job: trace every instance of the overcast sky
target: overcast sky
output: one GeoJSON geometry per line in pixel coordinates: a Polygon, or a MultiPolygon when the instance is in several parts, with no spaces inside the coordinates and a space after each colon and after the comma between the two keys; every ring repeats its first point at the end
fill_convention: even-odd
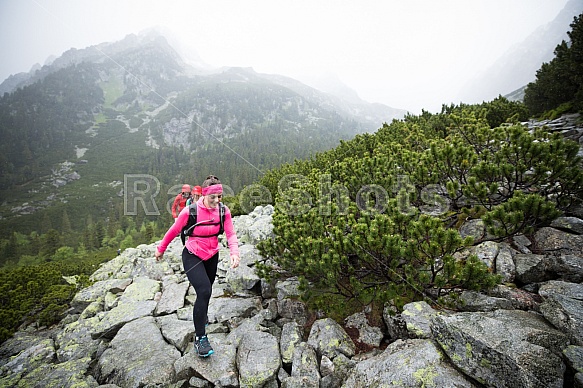
{"type": "Polygon", "coordinates": [[[252,66],[257,72],[282,74],[301,79],[303,75],[333,73],[367,102],[379,102],[419,114],[421,109],[439,111],[442,103],[458,103],[457,96],[461,88],[478,72],[485,69],[513,45],[521,42],[538,27],[552,21],[568,0],[232,0],[135,0],[0,0],[0,82],[12,74],[29,70],[36,63],[43,64],[50,55],[58,56],[72,47],[79,49],[104,42],[112,42],[151,27],[162,26],[169,29],[186,44],[195,49],[204,61],[215,66],[252,66]]]}

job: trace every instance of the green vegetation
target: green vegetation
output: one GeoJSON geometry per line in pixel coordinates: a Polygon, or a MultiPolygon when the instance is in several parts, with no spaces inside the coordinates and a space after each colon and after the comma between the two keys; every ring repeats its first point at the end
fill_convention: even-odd
{"type": "Polygon", "coordinates": [[[103,89],[104,101],[103,106],[106,108],[112,108],[114,103],[118,99],[123,96],[124,88],[123,82],[115,76],[111,76],[109,80],[101,82],[99,86],[103,89]]]}
{"type": "MultiPolygon", "coordinates": [[[[67,69],[63,69],[47,76],[33,85],[27,86],[10,94],[5,94],[0,100],[0,190],[4,190],[12,186],[25,184],[38,177],[49,174],[51,167],[67,158],[72,158],[74,146],[85,137],[85,130],[93,118],[92,108],[101,103],[103,96],[102,91],[95,84],[98,75],[95,69],[87,65],[77,65],[67,69]]],[[[0,191],[1,198],[6,194],[0,191]]]]}
{"type": "Polygon", "coordinates": [[[455,254],[474,243],[471,238],[462,239],[456,229],[460,220],[472,217],[483,219],[494,239],[502,240],[519,233],[527,234],[548,223],[583,197],[583,173],[576,143],[540,130],[530,131],[516,121],[525,114],[524,106],[500,97],[491,102],[478,105],[444,106],[440,115],[427,112],[385,125],[373,135],[361,135],[333,150],[319,154],[308,161],[300,161],[269,172],[260,181],[275,199],[274,239],[261,242],[258,248],[263,255],[272,259],[272,265],[259,265],[261,275],[267,277],[298,276],[306,292],[306,299],[319,308],[329,311],[339,307],[330,301],[347,305],[345,300],[381,306],[390,301],[398,307],[411,301],[425,299],[434,303],[445,303],[453,290],[467,289],[480,290],[488,289],[500,280],[474,255],[462,261],[455,254]]]}
{"type": "Polygon", "coordinates": [[[114,255],[114,251],[110,249],[94,253],[82,252],[66,257],[60,257],[58,260],[23,266],[10,269],[0,269],[0,342],[4,341],[23,324],[37,322],[39,326],[49,325],[59,321],[68,308],[68,304],[77,291],[89,285],[88,277],[97,269],[99,264],[111,259],[114,255]],[[70,284],[65,281],[64,276],[71,276],[75,278],[74,284],[70,284]]]}
{"type": "Polygon", "coordinates": [[[272,259],[272,264],[259,266],[262,275],[268,277],[298,276],[307,292],[306,297],[314,306],[337,314],[348,306],[367,304],[382,306],[387,300],[398,306],[412,300],[444,301],[440,297],[455,289],[486,289],[499,281],[472,255],[465,261],[454,260],[454,254],[473,242],[469,239],[462,240],[456,230],[466,218],[482,218],[493,238],[504,239],[519,233],[532,233],[536,228],[546,224],[583,198],[583,177],[577,143],[538,130],[529,131],[517,123],[533,116],[555,119],[560,114],[583,110],[583,14],[574,19],[569,44],[564,42],[555,49],[556,58],[537,72],[537,80],[526,87],[525,103],[511,102],[502,97],[479,105],[443,106],[441,113],[434,115],[427,112],[385,125],[374,135],[360,135],[330,151],[268,171],[260,180],[275,200],[274,230],[276,237],[259,245],[262,254],[272,259]]]}
{"type": "MultiPolygon", "coordinates": [[[[253,183],[267,170],[298,159],[305,159],[318,152],[337,146],[339,139],[350,139],[357,133],[365,132],[363,125],[353,120],[345,118],[333,110],[324,109],[287,88],[270,84],[268,88],[265,81],[258,78],[248,82],[224,82],[232,77],[226,74],[199,81],[178,96],[169,107],[156,116],[156,122],[167,122],[176,117],[176,112],[194,112],[195,116],[186,140],[190,147],[189,151],[176,147],[161,147],[157,168],[167,168],[172,157],[182,168],[170,171],[175,174],[203,179],[211,172],[219,177],[237,193],[246,185],[253,183]]],[[[150,125],[160,139],[163,135],[158,127],[150,125]]],[[[255,77],[251,72],[245,77],[255,77]]]]}
{"type": "Polygon", "coordinates": [[[115,257],[117,249],[126,249],[144,243],[152,243],[161,237],[167,227],[153,222],[144,222],[140,227],[136,226],[134,219],[129,217],[116,218],[112,209],[106,222],[100,220],[94,223],[90,220],[82,235],[82,242],[74,248],[66,245],[69,236],[64,227],[62,234],[53,228],[42,234],[32,233],[28,236],[15,232],[7,239],[0,240],[0,256],[2,260],[0,271],[0,342],[6,340],[21,324],[37,322],[41,326],[54,324],[63,318],[63,314],[68,308],[68,304],[77,291],[89,285],[89,276],[97,269],[98,265],[115,257]],[[76,280],[75,284],[68,284],[63,276],[73,276],[76,280]]]}
{"type": "Polygon", "coordinates": [[[218,175],[235,193],[253,182],[266,170],[335,146],[340,138],[350,138],[356,133],[364,131],[360,123],[344,118],[332,110],[327,110],[284,87],[268,84],[258,77],[247,83],[229,82],[231,75],[227,74],[189,79],[179,78],[160,79],[160,67],[174,68],[174,64],[162,61],[163,55],[148,63],[150,56],[131,58],[137,51],[120,59],[121,63],[142,79],[150,80],[156,91],[144,95],[142,88],[107,65],[86,63],[57,71],[44,79],[0,98],[0,238],[9,238],[9,231],[45,233],[49,228],[37,219],[47,219],[58,226],[64,210],[69,211],[72,234],[69,239],[72,247],[78,244],[88,216],[96,220],[105,217],[110,206],[118,206],[122,199],[122,188],[116,182],[124,182],[124,174],[144,174],[156,177],[159,190],[156,202],[161,212],[165,214],[166,202],[172,198],[174,185],[185,183],[198,184],[210,173],[218,175]],[[81,179],[56,188],[53,173],[65,161],[72,162],[81,179]],[[186,126],[184,135],[171,144],[164,141],[168,135],[167,123],[182,119],[186,126]],[[168,96],[169,105],[154,116],[146,110],[164,103],[160,96],[168,96]],[[184,118],[185,112],[193,112],[193,123],[184,118]],[[25,205],[33,209],[29,212],[17,211],[25,205]],[[80,157],[75,151],[80,149],[85,151],[80,157]],[[143,61],[148,67],[139,66],[143,61]]]}
{"type": "Polygon", "coordinates": [[[555,48],[555,58],[548,63],[544,63],[537,73],[535,82],[528,84],[525,93],[524,102],[532,116],[541,116],[552,119],[558,117],[562,112],[579,111],[583,110],[583,14],[576,17],[571,25],[572,30],[568,34],[570,43],[564,41],[555,48]]]}
{"type": "Polygon", "coordinates": [[[249,72],[242,75],[235,72],[185,79],[172,56],[151,46],[124,54],[115,60],[154,89],[145,88],[137,79],[120,77],[110,65],[86,62],[50,73],[43,79],[0,98],[0,286],[0,342],[6,339],[23,323],[53,324],[60,319],[74,293],[85,285],[98,264],[114,257],[114,251],[159,239],[173,220],[166,210],[176,194],[174,187],[216,173],[234,192],[224,198],[235,215],[247,212],[260,203],[275,203],[274,239],[259,243],[259,251],[271,260],[257,268],[265,278],[298,276],[310,304],[339,318],[365,305],[373,305],[376,318],[387,301],[400,308],[406,302],[424,299],[432,303],[444,303],[460,289],[486,290],[500,280],[474,255],[460,261],[458,253],[476,242],[460,236],[458,229],[466,219],[483,219],[491,238],[500,241],[519,233],[529,234],[582,200],[583,178],[577,144],[542,130],[529,131],[518,123],[533,116],[554,118],[563,113],[582,110],[583,16],[578,16],[572,25],[571,43],[558,45],[555,59],[538,70],[536,82],[528,85],[524,104],[500,97],[478,105],[444,105],[440,114],[424,112],[385,124],[373,134],[365,133],[362,124],[325,109],[289,89],[269,83],[249,72]],[[130,213],[123,202],[125,173],[152,177],[158,214],[130,213]],[[76,161],[75,170],[82,177],[57,189],[52,179],[55,168],[66,160],[76,161]],[[175,134],[165,126],[188,112],[193,116],[190,128],[173,145],[165,139],[175,134]],[[25,204],[33,208],[30,215],[13,210],[25,204]],[[155,116],[150,110],[165,103],[169,105],[155,116]],[[66,283],[64,276],[76,276],[76,284],[66,283]],[[83,161],[74,150],[84,149],[83,161]]]}
{"type": "MultiPolygon", "coordinates": [[[[106,218],[95,221],[90,217],[81,232],[75,233],[66,227],[66,225],[56,226],[60,231],[51,227],[44,233],[32,232],[28,235],[17,232],[13,232],[8,238],[0,239],[0,267],[7,268],[14,268],[25,265],[57,261],[66,261],[78,254],[93,253],[103,250],[108,251],[129,248],[143,243],[148,244],[160,239],[171,223],[166,216],[155,222],[145,220],[142,216],[140,225],[136,224],[140,217],[118,216],[113,207],[106,218]]],[[[67,213],[63,213],[63,219],[68,218],[67,213]]]]}
{"type": "MultiPolygon", "coordinates": [[[[62,274],[91,274],[92,256],[111,258],[111,252],[158,240],[173,221],[167,209],[176,194],[175,185],[200,183],[210,172],[218,175],[235,192],[258,178],[263,170],[334,147],[339,138],[349,138],[362,129],[361,124],[309,100],[286,88],[264,80],[245,70],[243,76],[254,78],[244,83],[237,81],[242,76],[236,72],[205,77],[185,78],[174,54],[160,41],[113,55],[113,61],[84,62],[44,74],[42,79],[0,97],[0,277],[38,282],[42,287],[23,288],[6,281],[6,286],[19,294],[1,302],[3,339],[21,323],[37,321],[47,325],[58,320],[65,302],[76,290],[63,282],[62,274]],[[156,212],[147,216],[141,207],[134,213],[125,207],[133,202],[131,188],[124,185],[126,175],[151,176],[156,212]],[[181,119],[187,123],[186,136],[172,143],[166,141],[168,123],[181,119]],[[71,167],[65,174],[75,173],[81,178],[63,181],[62,165],[71,167]],[[193,114],[193,123],[186,119],[185,114],[193,114]]],[[[236,196],[225,197],[235,214],[242,213],[236,196]]]]}

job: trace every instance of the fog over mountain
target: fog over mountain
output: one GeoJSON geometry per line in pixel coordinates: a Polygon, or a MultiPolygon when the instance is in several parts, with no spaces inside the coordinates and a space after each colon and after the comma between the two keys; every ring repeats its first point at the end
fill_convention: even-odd
{"type": "MultiPolygon", "coordinates": [[[[81,49],[105,42],[116,42],[131,34],[161,26],[163,34],[186,62],[199,69],[230,67],[253,68],[257,73],[283,75],[328,92],[348,88],[357,94],[359,99],[407,110],[415,114],[424,109],[433,112],[439,111],[443,103],[459,103],[458,94],[468,80],[485,70],[510,47],[521,42],[538,27],[553,20],[569,0],[419,0],[412,2],[353,0],[332,3],[297,0],[293,2],[274,2],[267,0],[255,0],[251,3],[228,0],[219,2],[175,0],[170,4],[157,0],[118,2],[114,0],[103,0],[98,3],[88,0],[36,0],[32,2],[0,2],[0,82],[12,75],[18,78],[20,73],[50,62],[71,48],[81,49]],[[332,87],[319,79],[322,73],[327,79],[337,78],[332,87]]],[[[568,20],[560,29],[563,34],[568,30],[568,20]]],[[[530,73],[540,66],[537,59],[530,73]]],[[[491,79],[478,86],[490,86],[491,79]]],[[[553,42],[547,52],[552,53],[553,42]]],[[[496,90],[493,96],[504,92],[496,90]]]]}
{"type": "Polygon", "coordinates": [[[506,95],[522,87],[535,80],[537,70],[541,67],[542,63],[548,62],[553,59],[555,47],[562,41],[570,41],[566,31],[571,30],[570,25],[575,17],[583,12],[583,0],[570,0],[553,21],[545,25],[541,26],[522,42],[511,47],[504,55],[499,58],[486,70],[477,74],[460,92],[458,100],[468,103],[478,103],[491,100],[500,95],[506,95]]]}
{"type": "MultiPolygon", "coordinates": [[[[196,58],[193,52],[184,57],[171,45],[172,40],[151,29],[138,35],[132,34],[112,43],[101,43],[81,49],[72,48],[29,72],[11,76],[0,85],[0,223],[11,223],[4,230],[30,231],[40,211],[52,212],[53,217],[61,217],[63,205],[77,214],[91,213],[95,220],[104,216],[110,203],[123,200],[119,187],[127,173],[154,176],[172,198],[174,184],[200,182],[210,173],[216,174],[234,193],[251,184],[270,169],[328,150],[359,134],[375,132],[385,122],[404,117],[406,111],[364,101],[352,90],[336,79],[323,88],[335,94],[323,92],[290,77],[257,72],[249,67],[210,68],[186,63],[186,58],[196,58]],[[95,205],[86,209],[86,190],[90,191],[95,205]]],[[[164,198],[160,197],[160,208],[164,208],[164,198]]]]}

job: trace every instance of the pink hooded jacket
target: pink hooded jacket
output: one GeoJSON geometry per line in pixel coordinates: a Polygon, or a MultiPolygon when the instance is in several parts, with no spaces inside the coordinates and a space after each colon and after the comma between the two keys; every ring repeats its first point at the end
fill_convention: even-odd
{"type": "MultiPolygon", "coordinates": [[[[220,228],[219,221],[219,208],[207,208],[203,203],[203,196],[197,202],[197,223],[203,222],[203,224],[195,227],[194,233],[198,236],[210,236],[212,237],[189,237],[186,242],[185,246],[190,252],[203,260],[208,260],[219,251],[218,236],[211,235],[218,233],[220,228]],[[212,225],[205,225],[203,221],[207,221],[212,225]]],[[[185,207],[180,213],[173,224],[165,235],[157,249],[160,253],[164,253],[171,241],[180,234],[181,231],[188,221],[189,213],[188,207],[185,207]]],[[[230,210],[225,205],[225,213],[224,228],[231,256],[239,254],[237,237],[235,233],[230,210]]]]}

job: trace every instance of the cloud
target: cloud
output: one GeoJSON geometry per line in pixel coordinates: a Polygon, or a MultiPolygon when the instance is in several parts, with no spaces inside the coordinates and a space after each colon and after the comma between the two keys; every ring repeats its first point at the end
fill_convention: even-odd
{"type": "Polygon", "coordinates": [[[51,55],[59,55],[71,47],[82,48],[108,41],[120,40],[125,36],[157,25],[172,30],[185,46],[194,49],[204,61],[215,66],[238,66],[253,67],[257,72],[276,73],[301,79],[325,72],[334,74],[367,101],[378,102],[417,113],[422,109],[438,111],[442,103],[459,102],[453,100],[457,92],[473,75],[489,66],[512,45],[523,40],[540,25],[550,22],[563,7],[568,0],[441,0],[386,1],[382,0],[297,0],[291,1],[257,0],[151,1],[26,0],[18,1],[0,0],[0,49],[3,59],[0,69],[1,80],[17,72],[28,71],[34,63],[42,63],[51,55]]]}

